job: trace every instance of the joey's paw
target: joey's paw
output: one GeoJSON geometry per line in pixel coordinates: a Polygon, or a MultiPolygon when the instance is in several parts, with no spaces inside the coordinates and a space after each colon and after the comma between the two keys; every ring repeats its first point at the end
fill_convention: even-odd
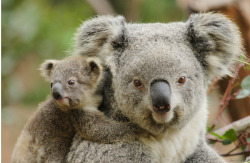
{"type": "Polygon", "coordinates": [[[66,112],[70,115],[72,122],[79,123],[81,123],[77,121],[81,121],[82,118],[80,118],[85,116],[85,115],[84,111],[81,109],[71,109],[66,112]]]}
{"type": "Polygon", "coordinates": [[[132,132],[136,135],[140,135],[145,134],[148,132],[146,130],[131,122],[128,122],[129,127],[130,127],[132,132]]]}

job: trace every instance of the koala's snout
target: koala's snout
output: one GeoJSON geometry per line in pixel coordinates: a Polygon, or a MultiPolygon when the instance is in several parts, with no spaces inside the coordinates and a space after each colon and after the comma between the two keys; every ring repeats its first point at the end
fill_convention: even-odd
{"type": "Polygon", "coordinates": [[[168,83],[164,81],[156,81],[151,84],[150,90],[150,94],[154,111],[157,113],[164,113],[170,111],[171,106],[170,101],[171,103],[171,92],[170,87],[168,83]]]}
{"type": "Polygon", "coordinates": [[[55,99],[58,100],[62,99],[62,95],[63,93],[62,88],[62,84],[60,83],[55,83],[52,87],[52,94],[55,99]]]}

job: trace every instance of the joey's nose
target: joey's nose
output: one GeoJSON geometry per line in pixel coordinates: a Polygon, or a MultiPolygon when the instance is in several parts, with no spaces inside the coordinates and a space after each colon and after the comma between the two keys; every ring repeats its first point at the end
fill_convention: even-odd
{"type": "Polygon", "coordinates": [[[57,83],[53,85],[52,90],[52,96],[57,100],[63,99],[62,98],[62,85],[59,83],[57,83]]]}
{"type": "Polygon", "coordinates": [[[153,108],[153,110],[157,113],[164,113],[170,111],[171,107],[171,92],[170,87],[168,83],[164,81],[157,81],[153,83],[150,88],[150,92],[153,108]]]}

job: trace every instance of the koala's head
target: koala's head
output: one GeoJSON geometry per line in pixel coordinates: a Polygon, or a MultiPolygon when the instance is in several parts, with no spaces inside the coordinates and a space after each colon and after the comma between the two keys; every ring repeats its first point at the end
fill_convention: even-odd
{"type": "Polygon", "coordinates": [[[144,24],[127,24],[121,16],[115,17],[98,17],[88,21],[82,25],[76,38],[76,43],[79,54],[86,55],[90,54],[95,55],[104,60],[112,73],[112,84],[114,91],[114,100],[116,103],[116,109],[119,110],[132,121],[154,134],[164,133],[170,127],[179,128],[184,127],[199,109],[206,109],[203,105],[206,101],[206,90],[208,81],[215,77],[221,77],[232,74],[235,61],[243,52],[242,44],[239,32],[236,26],[227,18],[220,14],[209,13],[205,14],[196,14],[191,16],[187,22],[180,22],[165,24],[160,23],[144,24]]]}
{"type": "Polygon", "coordinates": [[[98,59],[94,58],[87,58],[83,56],[73,56],[60,60],[47,60],[42,64],[40,68],[42,76],[44,76],[46,80],[50,81],[51,89],[51,94],[54,100],[59,107],[63,110],[73,109],[80,108],[87,105],[90,100],[91,96],[94,92],[96,88],[100,75],[101,71],[101,67],[98,59]]]}

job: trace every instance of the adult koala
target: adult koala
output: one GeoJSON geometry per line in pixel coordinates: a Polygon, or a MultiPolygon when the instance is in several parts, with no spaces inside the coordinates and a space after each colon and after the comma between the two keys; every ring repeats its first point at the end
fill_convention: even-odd
{"type": "Polygon", "coordinates": [[[238,29],[230,20],[221,14],[209,13],[191,15],[187,22],[180,22],[164,24],[163,23],[135,24],[126,23],[123,17],[101,16],[90,20],[86,22],[80,27],[76,38],[77,52],[82,55],[97,56],[102,59],[107,67],[103,91],[104,99],[100,109],[109,116],[119,121],[130,121],[146,130],[137,142],[110,144],[100,144],[83,140],[78,136],[76,136],[68,157],[68,162],[167,162],[171,163],[188,162],[208,162],[212,163],[225,162],[206,143],[205,138],[207,114],[207,100],[206,93],[208,82],[215,77],[221,77],[232,74],[236,59],[243,53],[242,43],[238,29]]]}

